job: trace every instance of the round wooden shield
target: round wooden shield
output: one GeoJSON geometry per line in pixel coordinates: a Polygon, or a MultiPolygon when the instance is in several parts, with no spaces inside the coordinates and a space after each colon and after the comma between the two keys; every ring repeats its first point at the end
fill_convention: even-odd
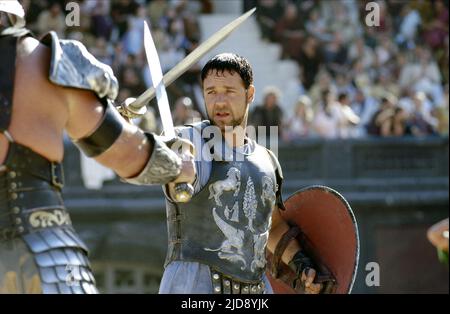
{"type": "MultiPolygon", "coordinates": [[[[312,258],[319,269],[317,273],[326,273],[334,279],[334,286],[327,293],[347,294],[351,292],[356,275],[359,257],[359,239],[356,219],[347,201],[337,191],[325,186],[311,186],[297,192],[288,198],[285,203],[286,211],[280,211],[282,216],[291,226],[296,225],[300,228],[301,232],[297,239],[307,255],[312,258]]],[[[299,293],[280,279],[274,279],[271,274],[267,273],[273,289],[275,293],[299,293]]],[[[283,272],[290,272],[292,276],[296,276],[287,266],[283,264],[283,272]]]]}

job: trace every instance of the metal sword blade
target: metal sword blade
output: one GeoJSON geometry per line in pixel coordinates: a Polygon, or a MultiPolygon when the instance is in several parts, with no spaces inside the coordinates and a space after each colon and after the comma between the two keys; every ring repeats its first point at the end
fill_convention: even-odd
{"type": "Polygon", "coordinates": [[[152,84],[156,92],[157,100],[158,107],[165,135],[169,138],[175,138],[175,134],[173,122],[171,112],[167,95],[165,87],[163,80],[163,76],[159,59],[157,51],[149,28],[146,22],[144,22],[144,46],[152,81],[152,84]]]}

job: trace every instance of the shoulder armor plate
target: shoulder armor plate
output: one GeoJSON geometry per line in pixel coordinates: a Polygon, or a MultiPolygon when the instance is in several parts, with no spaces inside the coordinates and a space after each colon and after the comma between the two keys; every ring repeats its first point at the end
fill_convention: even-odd
{"type": "Polygon", "coordinates": [[[118,82],[112,71],[111,67],[98,61],[93,55],[88,52],[86,48],[81,42],[74,40],[60,40],[55,32],[52,31],[45,35],[41,41],[45,45],[50,47],[52,51],[51,61],[49,73],[49,78],[51,82],[57,85],[68,87],[78,88],[93,91],[101,98],[106,97],[114,101],[118,94],[118,82]]]}

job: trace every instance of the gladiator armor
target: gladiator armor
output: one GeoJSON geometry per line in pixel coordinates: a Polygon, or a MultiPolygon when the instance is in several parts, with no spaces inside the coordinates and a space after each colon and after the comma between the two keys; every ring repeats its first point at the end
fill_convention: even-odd
{"type": "MultiPolygon", "coordinates": [[[[25,250],[9,261],[7,254],[0,257],[5,264],[18,264],[28,256],[32,256],[32,268],[39,274],[39,293],[98,293],[87,256],[89,250],[73,229],[70,217],[62,200],[61,190],[64,184],[63,168],[60,163],[52,162],[28,148],[14,141],[8,130],[11,119],[15,71],[16,48],[18,39],[30,33],[24,29],[9,29],[0,36],[0,50],[2,62],[0,68],[0,133],[4,134],[9,141],[9,145],[6,160],[0,167],[0,246],[18,247],[25,243],[25,250]]],[[[56,35],[52,33],[43,40],[51,38],[52,58],[49,79],[56,84],[70,87],[83,88],[94,92],[100,97],[114,97],[117,93],[117,84],[111,73],[89,59],[84,59],[85,54],[80,45],[74,45],[78,51],[69,52],[71,45],[58,42],[56,35]]],[[[0,292],[2,280],[7,280],[12,272],[0,273],[0,292]]]]}
{"type": "MultiPolygon", "coordinates": [[[[88,157],[97,157],[113,145],[121,134],[124,121],[117,110],[113,103],[118,93],[118,83],[110,67],[100,62],[92,56],[80,42],[72,40],[59,40],[55,32],[50,32],[40,41],[51,48],[52,54],[49,72],[49,80],[57,85],[88,90],[95,93],[104,106],[104,115],[97,128],[93,133],[82,139],[73,140],[74,144],[88,157]]],[[[150,134],[146,134],[147,139],[152,145],[153,149],[151,157],[144,168],[136,177],[123,180],[129,183],[138,185],[165,184],[174,180],[181,173],[181,160],[160,138],[150,134]]]]}
{"type": "Polygon", "coordinates": [[[271,216],[274,206],[278,203],[277,198],[280,176],[267,149],[253,142],[255,148],[252,153],[242,155],[229,161],[219,161],[213,160],[210,178],[206,186],[187,203],[176,203],[166,200],[168,233],[169,240],[166,267],[172,260],[198,262],[208,265],[211,271],[214,293],[262,293],[264,289],[263,280],[266,264],[265,252],[271,223],[271,216]]]}

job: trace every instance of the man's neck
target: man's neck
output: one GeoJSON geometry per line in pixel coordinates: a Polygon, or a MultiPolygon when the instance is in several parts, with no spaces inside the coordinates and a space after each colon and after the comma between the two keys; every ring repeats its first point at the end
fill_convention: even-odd
{"type": "Polygon", "coordinates": [[[244,146],[246,139],[246,126],[244,127],[241,126],[237,127],[231,128],[233,127],[226,128],[223,132],[222,130],[222,135],[229,146],[235,148],[244,146]]]}

